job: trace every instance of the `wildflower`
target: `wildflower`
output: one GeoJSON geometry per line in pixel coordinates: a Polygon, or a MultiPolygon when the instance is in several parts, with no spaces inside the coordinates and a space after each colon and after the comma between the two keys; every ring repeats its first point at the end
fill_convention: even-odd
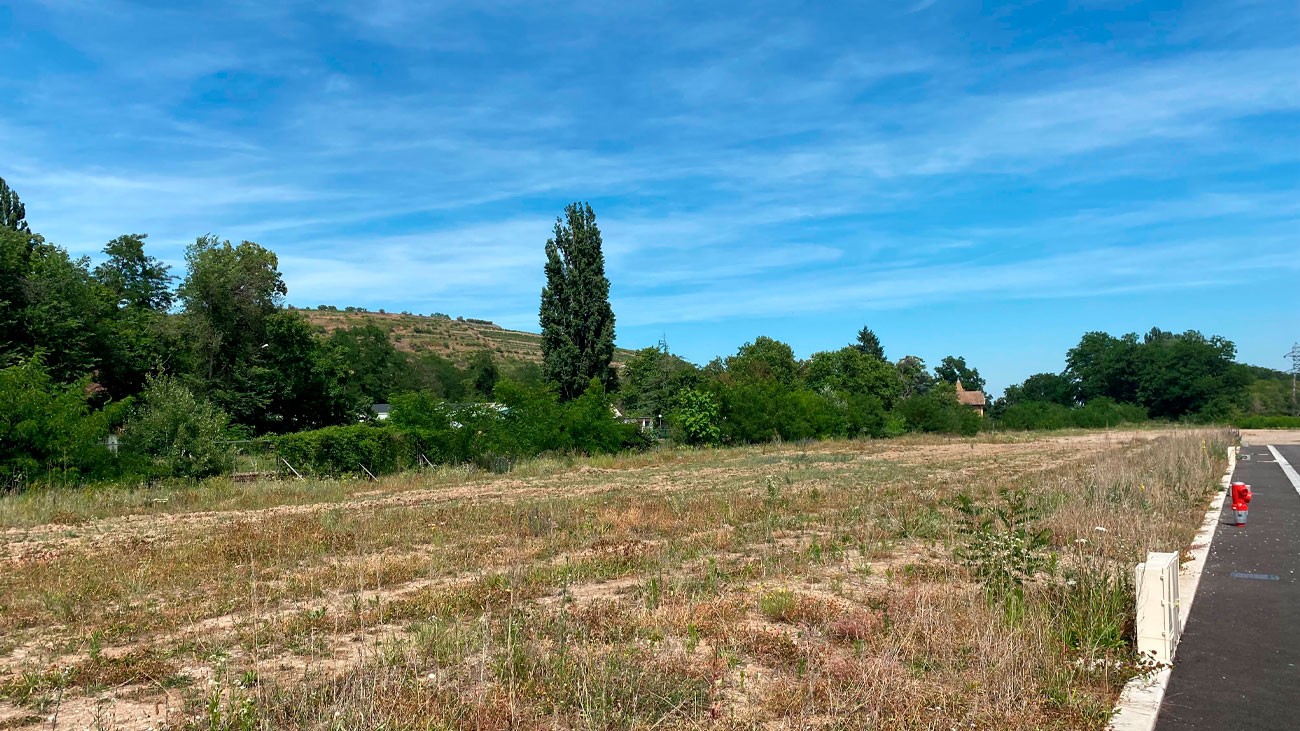
{"type": "Polygon", "coordinates": [[[1085,538],[1078,538],[1073,541],[1077,544],[1087,544],[1088,540],[1085,538]]]}
{"type": "Polygon", "coordinates": [[[1104,527],[1100,526],[1097,526],[1093,529],[1098,532],[1104,533],[1108,532],[1108,529],[1104,527]]]}

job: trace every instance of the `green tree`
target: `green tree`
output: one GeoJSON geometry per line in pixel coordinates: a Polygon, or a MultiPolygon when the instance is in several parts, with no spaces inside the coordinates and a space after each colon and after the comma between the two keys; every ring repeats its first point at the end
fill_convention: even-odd
{"type": "Polygon", "coordinates": [[[1049,403],[1071,408],[1075,403],[1074,387],[1070,380],[1062,375],[1051,373],[1039,373],[1030,376],[1021,383],[1008,386],[1001,397],[994,402],[990,409],[990,416],[1000,417],[1008,408],[1027,403],[1049,403]]]}
{"type": "Polygon", "coordinates": [[[905,399],[928,392],[935,383],[936,379],[930,374],[923,359],[917,356],[908,355],[900,359],[895,365],[902,387],[902,394],[905,399]]]}
{"type": "Polygon", "coordinates": [[[143,233],[117,237],[105,246],[106,261],[94,269],[94,277],[107,292],[109,301],[113,303],[109,337],[99,379],[112,395],[120,398],[141,391],[148,373],[161,371],[167,366],[170,354],[178,347],[168,312],[173,302],[172,277],[166,264],[145,254],[143,233]]]}
{"type": "Polygon", "coordinates": [[[1133,332],[1117,338],[1103,332],[1087,332],[1077,346],[1068,352],[1066,375],[1071,381],[1079,401],[1085,404],[1099,398],[1107,398],[1122,404],[1136,404],[1143,407],[1155,418],[1178,418],[1199,414],[1204,418],[1225,419],[1251,406],[1247,388],[1251,380],[1250,370],[1235,362],[1235,344],[1219,336],[1207,337],[1193,330],[1178,334],[1152,327],[1141,339],[1133,332]]]}
{"type": "Polygon", "coordinates": [[[236,246],[205,235],[186,250],[188,274],[177,292],[184,307],[183,328],[189,351],[191,387],[210,398],[237,423],[255,427],[258,432],[285,432],[340,423],[356,413],[360,405],[342,384],[347,375],[345,365],[319,341],[301,313],[280,309],[287,290],[279,272],[276,254],[248,240],[236,246]]]}
{"type": "Polygon", "coordinates": [[[1084,403],[1098,397],[1107,397],[1119,402],[1136,403],[1139,380],[1139,343],[1136,334],[1128,334],[1118,339],[1103,332],[1095,331],[1084,334],[1076,347],[1068,351],[1066,359],[1067,365],[1064,375],[1072,381],[1075,394],[1079,401],[1084,403]]]}
{"type": "Polygon", "coordinates": [[[620,450],[637,432],[637,426],[622,423],[614,418],[609,397],[599,379],[593,377],[589,382],[587,390],[577,398],[564,404],[562,419],[564,430],[573,449],[589,454],[611,454],[620,450]]]}
{"type": "Polygon", "coordinates": [[[117,295],[92,275],[88,257],[72,259],[63,248],[48,243],[40,236],[0,228],[0,364],[13,362],[43,352],[42,366],[57,383],[69,383],[91,375],[96,390],[120,398],[139,390],[143,369],[157,358],[138,353],[142,340],[154,343],[152,335],[142,336],[139,331],[147,329],[133,307],[117,307],[117,295]]]}
{"type": "Polygon", "coordinates": [[[628,360],[621,371],[619,395],[625,412],[630,415],[660,416],[667,413],[673,409],[680,394],[697,386],[700,380],[698,370],[694,365],[670,353],[662,341],[659,345],[639,350],[628,360]]]}
{"type": "Polygon", "coordinates": [[[1173,418],[1204,412],[1216,418],[1229,417],[1243,402],[1249,375],[1245,368],[1235,362],[1235,344],[1219,336],[1207,337],[1196,331],[1190,330],[1182,334],[1162,333],[1145,341],[1139,351],[1139,372],[1136,402],[1147,408],[1151,416],[1173,418]]]}
{"type": "Polygon", "coordinates": [[[1068,378],[1060,374],[1048,373],[1041,373],[1032,375],[1019,385],[1008,387],[1006,397],[1009,402],[1033,401],[1053,403],[1071,407],[1075,401],[1072,386],[1068,378]]]}
{"type": "MultiPolygon", "coordinates": [[[[467,375],[465,371],[459,368],[451,361],[436,354],[424,352],[425,353],[402,353],[406,366],[400,378],[395,382],[392,391],[398,393],[402,392],[425,391],[429,392],[453,402],[459,402],[467,399],[466,388],[467,375]]],[[[390,393],[388,402],[392,402],[393,397],[390,393]]]]}
{"type": "Polygon", "coordinates": [[[258,377],[253,371],[262,359],[262,350],[267,349],[267,319],[277,312],[287,290],[281,278],[275,254],[252,242],[245,241],[237,246],[212,236],[199,237],[186,251],[188,272],[177,293],[184,308],[183,329],[189,351],[190,371],[197,385],[239,424],[257,419],[266,400],[251,387],[258,377]]]}
{"type": "MultiPolygon", "coordinates": [[[[1042,401],[1020,401],[1007,405],[999,411],[998,420],[1000,428],[1008,430],[1051,430],[1065,428],[1071,424],[1071,412],[1069,408],[1060,404],[1042,401]]],[[[1104,402],[1115,403],[1104,397],[1094,400],[1098,403],[1104,402]]]]}
{"type": "Polygon", "coordinates": [[[96,372],[104,362],[110,341],[114,311],[110,293],[92,278],[88,258],[71,259],[61,247],[42,242],[33,248],[26,274],[21,281],[23,304],[21,319],[22,338],[27,355],[39,349],[45,353],[44,365],[56,382],[69,383],[96,372]]]}
{"type": "Polygon", "coordinates": [[[1070,421],[1073,426],[1084,428],[1106,428],[1125,423],[1140,423],[1148,420],[1148,414],[1143,407],[1133,404],[1121,404],[1105,397],[1101,397],[1093,400],[1082,406],[1073,409],[1070,413],[1070,421]]]}
{"type": "Polygon", "coordinates": [[[922,394],[918,394],[906,399],[900,406],[899,410],[906,420],[909,427],[917,431],[959,434],[970,436],[978,432],[980,424],[980,417],[975,411],[961,404],[958,400],[954,387],[946,383],[941,383],[922,394]]]}
{"type": "Polygon", "coordinates": [[[371,405],[367,399],[358,399],[344,386],[347,376],[344,366],[316,337],[309,323],[298,312],[283,310],[266,317],[264,335],[267,347],[258,349],[251,360],[246,362],[247,385],[244,395],[253,397],[248,401],[258,403],[256,410],[245,414],[240,423],[252,426],[259,432],[290,432],[344,423],[353,419],[371,405]]]}
{"type": "Polygon", "coordinates": [[[875,357],[880,360],[885,360],[885,353],[882,345],[877,335],[869,327],[865,326],[858,332],[856,343],[853,347],[864,354],[875,357]]]}
{"type": "Polygon", "coordinates": [[[4,179],[0,177],[0,228],[7,229],[22,233],[30,233],[30,229],[25,219],[25,208],[18,196],[7,184],[4,179]]]}
{"type": "Polygon", "coordinates": [[[556,220],[553,237],[546,242],[545,286],[541,295],[540,318],[542,337],[543,369],[548,379],[556,384],[563,400],[573,399],[585,393],[592,378],[597,378],[604,384],[612,384],[612,371],[610,365],[614,348],[615,320],[609,300],[609,282],[605,275],[601,237],[590,205],[574,203],[566,207],[564,216],[556,220]]]}
{"type": "Polygon", "coordinates": [[[486,350],[481,350],[472,355],[467,366],[467,385],[479,398],[487,400],[492,399],[495,387],[500,378],[500,370],[491,353],[486,350]]]}
{"type": "Polygon", "coordinates": [[[834,394],[827,396],[801,386],[788,387],[775,380],[755,380],[721,384],[718,388],[722,417],[721,427],[725,438],[732,442],[762,442],[774,439],[795,440],[846,434],[848,426],[846,416],[847,411],[834,394]]]}
{"type": "MultiPolygon", "coordinates": [[[[424,390],[435,384],[413,382],[411,364],[392,344],[386,331],[372,323],[334,330],[326,340],[327,347],[343,369],[343,381],[350,399],[359,403],[387,403],[398,390],[424,390]]],[[[442,394],[441,383],[437,382],[437,392],[442,394]]],[[[438,381],[437,375],[433,375],[431,380],[438,381]]]]}
{"type": "Polygon", "coordinates": [[[794,355],[792,348],[786,343],[764,336],[759,336],[752,342],[742,345],[735,355],[727,357],[725,361],[726,372],[732,380],[740,382],[756,382],[769,381],[777,383],[787,388],[793,388],[800,384],[801,376],[799,364],[794,355]]]}
{"type": "Polygon", "coordinates": [[[86,395],[88,382],[84,380],[66,386],[55,382],[43,366],[39,357],[34,357],[0,370],[0,413],[0,490],[21,488],[33,481],[54,476],[75,478],[110,460],[109,452],[100,442],[108,435],[108,417],[105,412],[91,410],[86,395]]]}
{"type": "Polygon", "coordinates": [[[500,446],[508,453],[518,455],[534,455],[549,451],[562,451],[569,448],[568,436],[563,428],[563,409],[552,384],[546,383],[531,385],[506,380],[498,383],[495,390],[497,400],[506,407],[501,432],[500,446]]]}
{"type": "Polygon", "coordinates": [[[145,234],[131,234],[119,237],[107,243],[103,250],[108,259],[94,270],[95,278],[113,294],[122,306],[157,312],[167,312],[174,301],[170,283],[174,280],[167,265],[154,257],[147,256],[144,251],[145,234]]]}
{"type": "Polygon", "coordinates": [[[220,381],[240,362],[251,358],[254,352],[265,344],[265,320],[279,309],[287,290],[278,270],[278,260],[275,254],[253,242],[245,241],[236,246],[210,235],[198,238],[186,251],[188,272],[178,291],[188,325],[187,330],[194,350],[196,371],[202,377],[220,381]]]}
{"type": "Polygon", "coordinates": [[[1246,412],[1252,415],[1292,415],[1295,405],[1292,401],[1292,375],[1275,369],[1246,365],[1245,369],[1250,378],[1250,382],[1245,400],[1246,412]]]}
{"type": "Polygon", "coordinates": [[[26,302],[24,283],[30,271],[32,258],[38,245],[42,243],[41,238],[0,226],[0,366],[11,364],[31,351],[31,341],[23,321],[26,302]]]}
{"type": "Polygon", "coordinates": [[[984,391],[985,382],[976,369],[968,367],[964,357],[946,356],[941,361],[940,365],[935,368],[935,374],[938,379],[951,384],[955,384],[960,381],[964,389],[970,391],[984,391]]]}
{"type": "Polygon", "coordinates": [[[540,365],[534,362],[518,360],[506,360],[501,366],[501,381],[508,380],[529,388],[541,386],[547,382],[540,365]]]}
{"type": "Polygon", "coordinates": [[[809,387],[819,392],[834,391],[857,396],[874,396],[886,408],[890,408],[902,394],[902,385],[895,368],[888,363],[851,345],[840,350],[815,353],[808,362],[806,379],[809,387]]]}
{"type": "Polygon", "coordinates": [[[901,398],[903,386],[894,365],[852,346],[835,351],[815,353],[806,364],[806,379],[809,387],[821,395],[842,412],[846,435],[853,436],[865,434],[873,436],[886,436],[888,432],[888,410],[893,408],[901,398]]]}

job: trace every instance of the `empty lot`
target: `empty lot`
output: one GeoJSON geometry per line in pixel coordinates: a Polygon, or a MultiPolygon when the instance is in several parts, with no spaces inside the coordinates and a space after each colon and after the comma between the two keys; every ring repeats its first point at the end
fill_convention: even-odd
{"type": "Polygon", "coordinates": [[[1134,660],[1122,627],[1093,625],[1123,620],[1112,605],[1133,562],[1146,551],[1186,548],[1224,465],[1230,434],[1212,430],[1141,431],[829,442],[699,451],[669,450],[610,458],[537,460],[502,476],[457,468],[396,476],[379,481],[298,481],[40,493],[0,498],[0,728],[865,728],[1101,728],[1134,660]],[[964,494],[988,526],[957,509],[964,494]]]}

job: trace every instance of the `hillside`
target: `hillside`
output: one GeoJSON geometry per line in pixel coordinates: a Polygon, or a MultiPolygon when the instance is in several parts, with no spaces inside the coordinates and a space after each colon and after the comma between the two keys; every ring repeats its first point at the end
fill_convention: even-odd
{"type": "MultiPolygon", "coordinates": [[[[386,331],[395,348],[403,351],[432,353],[450,360],[463,368],[474,353],[487,350],[497,359],[541,363],[541,334],[506,329],[484,320],[362,311],[303,309],[303,313],[311,323],[328,333],[340,329],[372,324],[386,331]]],[[[615,348],[614,363],[623,364],[635,352],[624,348],[615,348]]]]}

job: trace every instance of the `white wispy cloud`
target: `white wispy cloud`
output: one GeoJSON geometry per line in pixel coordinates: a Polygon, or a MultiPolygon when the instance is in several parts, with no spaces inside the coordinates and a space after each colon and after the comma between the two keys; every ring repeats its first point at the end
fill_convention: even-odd
{"type": "Polygon", "coordinates": [[[1225,267],[1226,253],[1243,251],[1234,267],[1293,266],[1277,256],[1298,246],[1295,166],[1300,164],[1300,45],[1268,27],[1285,27],[1286,8],[1233,6],[1245,25],[1215,28],[1218,5],[1191,5],[1168,46],[1086,44],[1069,38],[1017,45],[1007,16],[979,21],[951,3],[790,10],[572,4],[544,8],[516,3],[238,3],[212,7],[173,6],[146,12],[123,0],[89,0],[78,5],[17,3],[15,17],[59,37],[62,67],[50,60],[31,79],[0,77],[16,104],[0,123],[0,174],[23,194],[34,227],[81,254],[124,232],[149,232],[155,253],[172,261],[200,233],[258,240],[279,253],[292,300],[462,312],[533,328],[544,241],[565,202],[590,199],[600,217],[621,326],[906,306],[964,296],[1011,300],[1200,286],[1200,267],[1225,267]]]}
{"type": "Polygon", "coordinates": [[[922,303],[931,304],[992,297],[1003,300],[1020,300],[1100,297],[1122,293],[1176,290],[1209,285],[1224,286],[1260,269],[1300,271],[1300,263],[1286,249],[1292,241],[1273,241],[1274,251],[1240,255],[1241,241],[1217,241],[1155,245],[1140,249],[1099,247],[1087,252],[1030,258],[999,264],[941,264],[885,270],[853,268],[832,274],[803,275],[765,282],[760,297],[752,289],[734,286],[710,288],[654,298],[625,297],[617,301],[623,324],[630,326],[727,319],[733,317],[773,317],[824,312],[851,307],[856,311],[898,309],[922,303]]]}

